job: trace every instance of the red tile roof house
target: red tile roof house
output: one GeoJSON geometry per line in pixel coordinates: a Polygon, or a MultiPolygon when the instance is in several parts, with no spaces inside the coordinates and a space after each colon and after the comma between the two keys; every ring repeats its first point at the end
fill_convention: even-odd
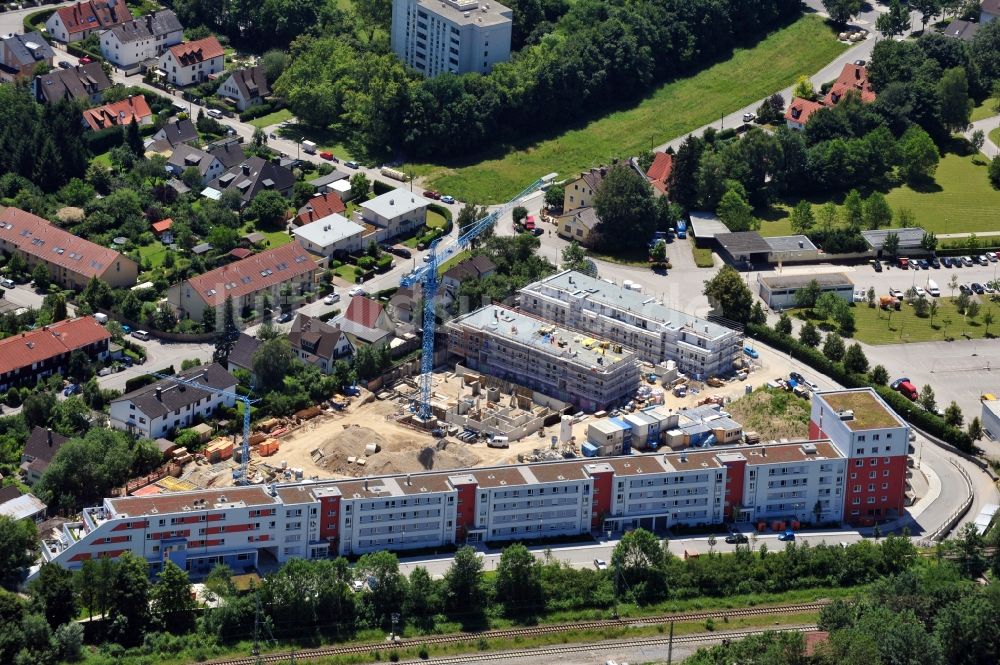
{"type": "Polygon", "coordinates": [[[824,100],[826,106],[832,106],[838,103],[851,91],[857,92],[860,96],[862,102],[867,103],[873,102],[876,98],[876,94],[868,79],[866,67],[849,63],[844,65],[841,73],[830,89],[824,100]]]}
{"type": "Polygon", "coordinates": [[[66,288],[82,290],[94,276],[107,283],[113,288],[127,288],[136,285],[138,273],[138,264],[116,251],[99,245],[74,235],[51,224],[47,220],[17,208],[10,207],[0,211],[0,250],[10,253],[18,249],[31,267],[39,263],[46,265],[53,280],[66,288]]]}
{"type": "Polygon", "coordinates": [[[334,319],[331,324],[343,331],[348,337],[355,347],[370,345],[386,345],[393,339],[395,331],[395,325],[385,309],[380,303],[365,296],[355,295],[352,299],[345,313],[334,319]]]}
{"type": "Polygon", "coordinates": [[[672,171],[673,163],[673,154],[662,152],[656,152],[654,156],[654,160],[645,174],[654,191],[654,195],[658,196],[665,195],[667,192],[669,179],[672,171]]]}
{"type": "Polygon", "coordinates": [[[299,297],[312,291],[319,271],[317,264],[299,244],[294,242],[283,246],[265,251],[191,278],[169,288],[168,301],[177,309],[181,316],[200,322],[206,309],[213,308],[217,310],[217,320],[221,320],[221,312],[227,297],[231,295],[237,314],[250,308],[260,313],[263,306],[263,295],[267,294],[272,307],[282,304],[282,290],[286,285],[291,288],[292,297],[299,297]]]}
{"type": "Polygon", "coordinates": [[[301,226],[320,220],[332,214],[343,214],[346,210],[346,206],[338,194],[331,192],[323,194],[317,194],[298,210],[297,215],[294,220],[295,224],[301,226]]]}
{"type": "Polygon", "coordinates": [[[89,0],[57,9],[45,23],[47,34],[54,39],[66,43],[81,41],[90,35],[106,30],[131,20],[132,16],[124,0],[89,0]]]}
{"type": "Polygon", "coordinates": [[[129,95],[128,98],[102,106],[85,110],[83,114],[84,124],[92,130],[97,131],[116,126],[126,127],[134,121],[141,125],[151,125],[153,121],[153,114],[146,100],[144,95],[129,95]]]}
{"type": "Polygon", "coordinates": [[[111,334],[91,316],[66,320],[0,340],[0,391],[7,391],[10,387],[26,384],[34,385],[37,381],[54,374],[64,374],[73,351],[82,351],[93,360],[104,360],[107,356],[111,334]]]}
{"type": "Polygon", "coordinates": [[[796,97],[789,103],[784,116],[788,127],[794,130],[802,130],[805,126],[811,114],[825,107],[820,103],[796,97]]]}
{"type": "Polygon", "coordinates": [[[160,56],[158,68],[162,71],[166,81],[178,86],[185,86],[206,80],[215,74],[222,72],[224,68],[224,49],[213,35],[199,40],[187,42],[170,47],[160,56]]]}

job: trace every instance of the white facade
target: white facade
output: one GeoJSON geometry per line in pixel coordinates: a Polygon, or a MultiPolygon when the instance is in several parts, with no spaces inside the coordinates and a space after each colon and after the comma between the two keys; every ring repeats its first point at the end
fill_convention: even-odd
{"type": "Polygon", "coordinates": [[[293,233],[301,246],[311,252],[327,258],[339,253],[345,253],[363,250],[363,235],[366,228],[336,213],[310,223],[294,229],[293,233]]]}
{"type": "Polygon", "coordinates": [[[181,43],[183,39],[183,29],[173,15],[169,23],[165,20],[159,20],[153,15],[135,19],[113,29],[103,32],[100,37],[101,51],[105,59],[122,68],[134,67],[144,61],[158,57],[166,48],[181,43]]]}
{"type": "Polygon", "coordinates": [[[363,219],[376,227],[376,241],[381,242],[392,238],[402,233],[416,229],[426,224],[427,209],[432,201],[403,188],[398,188],[360,204],[363,219]]]}
{"type": "Polygon", "coordinates": [[[184,63],[174,52],[190,48],[193,44],[184,44],[175,46],[165,51],[160,57],[158,67],[164,74],[164,79],[171,84],[182,87],[206,80],[212,75],[222,72],[224,68],[224,54],[214,37],[200,42],[210,41],[215,43],[205,46],[205,57],[188,57],[184,63]],[[218,47],[217,52],[214,47],[218,47]]]}
{"type": "Polygon", "coordinates": [[[832,445],[825,443],[818,447],[815,443],[804,443],[800,446],[801,454],[795,454],[794,448],[789,449],[794,455],[767,455],[767,447],[743,453],[726,453],[730,455],[741,455],[748,461],[742,506],[748,513],[749,521],[793,518],[803,522],[839,522],[843,518],[846,459],[837,455],[825,456],[823,447],[832,445]]]}
{"type": "Polygon", "coordinates": [[[393,49],[404,62],[426,76],[434,76],[447,72],[458,74],[476,72],[484,74],[490,72],[496,63],[507,61],[510,57],[512,11],[499,3],[475,0],[393,0],[391,39],[393,49]]]}
{"type": "Polygon", "coordinates": [[[170,431],[188,427],[200,418],[205,419],[219,407],[224,406],[231,408],[235,407],[235,396],[211,393],[194,404],[190,404],[162,415],[152,415],[145,412],[141,405],[137,406],[132,400],[120,399],[112,402],[110,408],[110,423],[113,428],[128,431],[134,431],[137,435],[147,438],[154,439],[166,436],[170,431]]]}
{"type": "Polygon", "coordinates": [[[573,271],[564,271],[524,287],[520,292],[520,305],[522,310],[549,320],[623,345],[634,351],[641,360],[656,364],[673,359],[685,374],[703,378],[731,373],[735,359],[742,353],[743,335],[737,331],[665,306],[652,297],[573,271]]]}

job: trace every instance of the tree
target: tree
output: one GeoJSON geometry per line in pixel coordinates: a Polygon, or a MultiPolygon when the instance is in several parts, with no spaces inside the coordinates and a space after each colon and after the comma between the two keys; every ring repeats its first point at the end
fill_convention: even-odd
{"type": "Polygon", "coordinates": [[[936,408],[936,398],[932,387],[928,384],[922,388],[919,394],[919,402],[924,409],[930,412],[934,412],[936,408]]]}
{"type": "Polygon", "coordinates": [[[0,585],[9,588],[19,580],[23,569],[27,568],[34,560],[38,545],[37,538],[37,531],[33,522],[26,520],[15,520],[5,515],[0,515],[0,585]]]}
{"type": "Polygon", "coordinates": [[[859,374],[863,374],[867,372],[869,367],[869,362],[859,344],[856,342],[846,349],[843,359],[844,369],[850,373],[859,374]]]}
{"type": "Polygon", "coordinates": [[[277,390],[283,386],[285,377],[290,371],[295,356],[291,349],[287,338],[280,337],[264,341],[252,355],[252,365],[253,373],[263,390],[277,390]]]}
{"type": "Polygon", "coordinates": [[[943,7],[943,0],[909,0],[908,5],[912,9],[921,13],[921,28],[922,32],[926,30],[926,26],[928,22],[941,14],[943,7]]]}
{"type": "Polygon", "coordinates": [[[268,140],[266,132],[260,127],[256,127],[253,133],[251,141],[253,146],[260,148],[266,145],[268,140]]]}
{"type": "Polygon", "coordinates": [[[114,640],[122,644],[131,645],[141,641],[150,619],[148,566],[146,560],[126,550],[115,563],[111,586],[108,592],[108,617],[110,625],[109,633],[114,640]]]}
{"type": "Polygon", "coordinates": [[[224,306],[222,327],[216,336],[215,345],[215,350],[213,354],[213,361],[218,362],[225,363],[235,344],[240,335],[240,331],[236,324],[234,304],[231,295],[227,295],[224,306]]]}
{"type": "Polygon", "coordinates": [[[284,221],[288,205],[287,201],[281,193],[273,190],[266,190],[256,194],[246,209],[247,215],[252,219],[256,219],[258,225],[264,227],[275,227],[284,221]]]}
{"type": "Polygon", "coordinates": [[[844,203],[844,210],[845,220],[849,228],[856,231],[861,229],[864,223],[863,199],[857,189],[852,189],[845,198],[844,203]]]}
{"type": "Polygon", "coordinates": [[[66,298],[63,293],[52,293],[44,296],[42,308],[44,311],[49,313],[49,318],[53,323],[65,320],[68,316],[66,298]]]}
{"type": "Polygon", "coordinates": [[[812,206],[807,200],[802,199],[794,208],[791,214],[791,226],[793,231],[798,234],[808,234],[815,224],[815,218],[812,210],[812,206]]]}
{"type": "Polygon", "coordinates": [[[888,232],[883,242],[883,253],[889,257],[894,258],[897,256],[899,248],[899,235],[895,232],[888,232]]]}
{"type": "MultiPolygon", "coordinates": [[[[974,102],[969,96],[969,88],[965,70],[962,66],[944,70],[937,84],[937,92],[940,99],[940,112],[942,124],[952,132],[962,132],[968,127],[974,102]]],[[[933,2],[936,0],[916,0],[926,2],[933,2]]]]}
{"type": "Polygon", "coordinates": [[[870,307],[874,307],[876,302],[876,293],[874,287],[870,287],[866,293],[866,301],[870,307]]]}
{"type": "Polygon", "coordinates": [[[782,313],[775,325],[776,332],[785,335],[791,335],[792,331],[792,322],[790,318],[786,313],[782,313]]]}
{"type": "Polygon", "coordinates": [[[977,441],[981,439],[983,435],[983,430],[979,417],[974,417],[967,429],[967,434],[973,441],[977,441]]]}
{"type": "Polygon", "coordinates": [[[988,176],[990,181],[994,188],[1000,189],[1000,154],[991,160],[988,169],[988,176]]]}
{"type": "Polygon", "coordinates": [[[51,277],[48,269],[44,263],[37,263],[32,271],[32,280],[36,289],[40,291],[47,291],[50,284],[51,277]]]}
{"type": "Polygon", "coordinates": [[[499,561],[495,586],[497,598],[501,601],[508,616],[535,615],[544,609],[540,563],[535,557],[523,544],[515,543],[504,548],[499,561]]]}
{"type": "Polygon", "coordinates": [[[875,25],[876,29],[884,35],[889,38],[905,34],[909,28],[909,10],[901,4],[900,0],[890,0],[889,5],[889,11],[880,15],[877,19],[875,25]]]}
{"type": "Polygon", "coordinates": [[[82,624],[75,622],[71,622],[60,625],[55,631],[53,637],[53,641],[56,657],[63,662],[74,662],[80,660],[82,657],[84,634],[84,629],[82,624]]]}
{"type": "Polygon", "coordinates": [[[561,254],[562,262],[561,268],[565,270],[571,270],[585,272],[589,270],[589,262],[586,256],[585,250],[574,240],[564,247],[561,254]]]}
{"type": "Polygon", "coordinates": [[[925,296],[919,296],[913,300],[911,304],[914,308],[915,315],[921,318],[927,317],[930,309],[930,304],[925,296]]]}
{"type": "Polygon", "coordinates": [[[811,348],[818,347],[821,341],[821,337],[816,327],[811,321],[807,321],[801,328],[799,334],[799,339],[801,343],[811,348]]]}
{"type": "Polygon", "coordinates": [[[369,582],[371,589],[365,600],[370,604],[372,619],[380,626],[389,627],[392,623],[392,614],[398,612],[403,605],[406,594],[406,579],[400,572],[397,555],[386,550],[363,555],[359,560],[356,567],[369,582]]]}
{"type": "MultiPolygon", "coordinates": [[[[929,252],[933,252],[937,248],[938,242],[937,236],[932,232],[925,231],[922,236],[920,244],[922,249],[929,252]]],[[[905,226],[902,223],[901,226],[905,226]]]]}
{"type": "Polygon", "coordinates": [[[944,409],[944,420],[947,425],[958,428],[962,426],[964,418],[961,409],[955,401],[953,401],[944,409]]]}
{"type": "Polygon", "coordinates": [[[666,579],[664,567],[667,561],[667,554],[665,549],[653,534],[643,529],[638,529],[625,534],[612,552],[611,565],[615,573],[614,578],[618,593],[630,595],[637,603],[644,604],[655,602],[666,594],[666,579]]]}
{"type": "Polygon", "coordinates": [[[889,380],[889,376],[885,367],[881,365],[875,365],[869,373],[869,377],[872,383],[876,385],[886,385],[889,380]]]}
{"type": "Polygon", "coordinates": [[[57,564],[49,563],[43,563],[38,572],[38,576],[33,580],[29,586],[33,607],[44,615],[53,629],[76,618],[77,614],[76,598],[73,582],[73,574],[68,570],[57,564]]]}
{"type": "Polygon", "coordinates": [[[844,356],[845,352],[845,346],[842,337],[833,331],[827,334],[822,350],[824,355],[831,360],[838,363],[844,356]]]}
{"type": "Polygon", "coordinates": [[[845,25],[856,15],[861,12],[863,0],[823,0],[823,5],[833,22],[840,25],[845,25]]]}
{"type": "Polygon", "coordinates": [[[968,319],[975,319],[979,313],[981,307],[978,301],[972,300],[970,299],[969,303],[964,309],[964,313],[968,319]]]}
{"type": "Polygon", "coordinates": [[[652,190],[646,178],[624,163],[620,163],[611,167],[594,194],[594,209],[600,221],[595,230],[598,238],[597,245],[606,251],[617,251],[644,246],[648,239],[656,229],[657,221],[656,209],[652,196],[652,190]]]}
{"type": "Polygon", "coordinates": [[[528,212],[526,208],[522,206],[515,206],[512,211],[512,216],[514,224],[517,225],[521,224],[526,217],[528,216],[528,212]]]}
{"type": "Polygon", "coordinates": [[[929,134],[919,126],[913,124],[903,135],[900,140],[900,148],[902,156],[902,171],[905,178],[911,182],[927,181],[932,179],[936,170],[940,157],[937,147],[929,134]]]}
{"type": "Polygon", "coordinates": [[[193,629],[195,620],[195,612],[197,605],[191,596],[191,586],[187,572],[168,559],[164,564],[162,571],[157,576],[157,581],[151,590],[152,611],[161,623],[166,631],[175,634],[186,633],[193,629]]]}
{"type": "Polygon", "coordinates": [[[350,195],[352,199],[365,199],[371,188],[371,183],[367,176],[361,172],[356,172],[350,179],[351,190],[350,195]]]}
{"type": "Polygon", "coordinates": [[[485,608],[485,592],[481,581],[482,561],[472,547],[464,546],[457,551],[449,568],[444,577],[444,589],[446,596],[448,610],[455,616],[459,617],[465,623],[474,625],[482,621],[485,608]]]}
{"type": "Polygon", "coordinates": [[[891,226],[892,220],[892,211],[884,195],[879,192],[875,191],[865,200],[863,210],[863,217],[865,225],[869,229],[875,230],[884,227],[891,226]]]}
{"type": "Polygon", "coordinates": [[[991,310],[987,310],[983,315],[982,320],[985,327],[984,332],[984,336],[988,338],[991,336],[989,332],[989,327],[993,324],[995,320],[991,310]]]}
{"type": "Polygon", "coordinates": [[[757,325],[765,325],[767,322],[767,316],[761,303],[759,301],[754,303],[748,321],[749,323],[757,325]]]}
{"type": "Polygon", "coordinates": [[[836,204],[832,202],[827,202],[821,206],[817,215],[817,220],[820,228],[823,232],[828,233],[832,231],[837,222],[839,214],[836,204]]]}
{"type": "Polygon", "coordinates": [[[723,194],[716,211],[719,218],[732,232],[739,232],[753,230],[756,224],[752,214],[752,208],[741,193],[733,189],[729,189],[723,194]]]}
{"type": "Polygon", "coordinates": [[[800,75],[793,90],[793,96],[799,98],[811,100],[815,98],[816,95],[814,87],[808,76],[804,75],[800,75]]]}
{"type": "Polygon", "coordinates": [[[666,242],[663,240],[658,240],[650,251],[650,259],[654,264],[663,265],[667,263],[667,251],[666,242]]]}
{"type": "Polygon", "coordinates": [[[986,137],[985,133],[982,129],[973,130],[970,140],[970,144],[975,152],[980,152],[985,145],[986,137]]]}
{"type": "Polygon", "coordinates": [[[724,317],[740,323],[746,323],[753,301],[753,294],[747,286],[739,272],[727,264],[712,279],[705,282],[704,294],[708,297],[714,308],[719,309],[724,317]]]}
{"type": "Polygon", "coordinates": [[[403,605],[404,615],[411,618],[418,627],[424,629],[433,624],[433,617],[440,609],[440,594],[437,583],[432,579],[426,568],[418,566],[410,573],[406,599],[403,605]]]}
{"type": "Polygon", "coordinates": [[[794,295],[795,303],[797,307],[813,309],[816,306],[817,302],[822,294],[822,290],[817,280],[812,279],[803,287],[797,290],[794,295]]]}
{"type": "Polygon", "coordinates": [[[137,121],[134,117],[127,127],[125,138],[125,144],[132,152],[135,157],[141,159],[144,155],[145,150],[137,121]]]}
{"type": "Polygon", "coordinates": [[[263,66],[266,80],[273,84],[287,68],[289,61],[289,55],[278,49],[271,49],[264,53],[260,61],[263,66]]]}

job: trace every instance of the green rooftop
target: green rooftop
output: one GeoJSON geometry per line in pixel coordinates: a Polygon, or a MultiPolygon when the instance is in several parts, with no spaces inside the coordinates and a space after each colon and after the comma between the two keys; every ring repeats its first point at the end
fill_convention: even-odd
{"type": "Polygon", "coordinates": [[[902,420],[869,390],[857,390],[853,391],[823,393],[819,395],[834,412],[853,411],[854,415],[853,419],[843,421],[853,431],[894,427],[903,425],[902,420]]]}

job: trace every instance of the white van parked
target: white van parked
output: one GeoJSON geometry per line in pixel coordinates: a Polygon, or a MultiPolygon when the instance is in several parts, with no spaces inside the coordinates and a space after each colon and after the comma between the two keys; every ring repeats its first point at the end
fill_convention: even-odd
{"type": "Polygon", "coordinates": [[[144,330],[136,330],[131,333],[131,336],[135,338],[140,340],[147,341],[150,339],[150,333],[144,330]]]}
{"type": "Polygon", "coordinates": [[[928,279],[926,287],[926,290],[928,294],[934,297],[939,297],[941,293],[939,288],[937,284],[934,280],[928,279]]]}

